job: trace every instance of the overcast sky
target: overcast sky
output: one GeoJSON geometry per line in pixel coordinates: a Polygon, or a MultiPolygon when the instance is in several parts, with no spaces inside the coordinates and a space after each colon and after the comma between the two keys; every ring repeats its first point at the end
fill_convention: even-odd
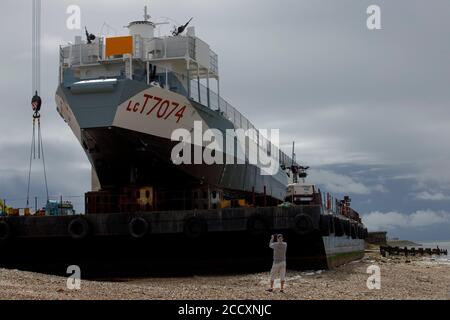
{"type": "MultiPolygon", "coordinates": [[[[312,167],[310,180],[337,195],[351,194],[355,209],[364,214],[365,221],[372,230],[390,230],[390,235],[417,240],[450,239],[450,89],[450,2],[446,0],[421,1],[405,0],[388,1],[342,0],[232,0],[222,1],[200,0],[109,1],[42,0],[43,14],[42,95],[44,99],[43,127],[51,195],[70,195],[75,203],[83,203],[82,196],[90,186],[90,166],[82,149],[69,129],[57,114],[54,100],[58,69],[58,46],[72,40],[80,32],[66,29],[67,7],[72,4],[80,5],[82,12],[82,26],[87,25],[91,33],[100,34],[104,22],[113,27],[118,35],[126,33],[125,25],[143,16],[143,5],[149,5],[152,18],[169,17],[181,23],[193,16],[197,34],[219,54],[222,95],[245,115],[259,128],[279,128],[285,152],[289,152],[292,141],[297,141],[297,160],[312,167]],[[368,5],[380,5],[382,30],[369,31],[366,25],[368,5]]],[[[31,134],[31,0],[5,0],[0,2],[0,12],[4,13],[0,22],[4,35],[0,57],[0,96],[2,100],[0,122],[0,196],[22,207],[26,193],[26,180],[31,134]]],[[[32,194],[42,197],[41,169],[37,162],[32,194]]]]}

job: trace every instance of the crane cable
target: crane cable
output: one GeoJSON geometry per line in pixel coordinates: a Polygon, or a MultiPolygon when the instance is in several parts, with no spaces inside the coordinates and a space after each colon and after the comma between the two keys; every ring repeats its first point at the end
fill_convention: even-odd
{"type": "Polygon", "coordinates": [[[49,195],[47,177],[45,160],[41,127],[41,117],[39,112],[42,104],[42,101],[38,94],[40,91],[40,75],[41,33],[41,0],[33,0],[32,39],[32,89],[34,95],[32,99],[32,107],[34,112],[33,117],[33,128],[28,177],[27,202],[27,208],[29,207],[31,179],[32,166],[33,160],[42,159],[43,163],[44,177],[47,199],[47,203],[49,199],[49,195]],[[37,158],[36,155],[36,142],[37,144],[37,158]],[[37,131],[36,128],[36,121],[37,123],[37,131]],[[37,140],[36,137],[36,130],[37,132],[37,140]]]}
{"type": "Polygon", "coordinates": [[[40,92],[40,65],[41,57],[40,59],[41,51],[41,0],[33,0],[32,35],[32,82],[33,80],[32,87],[32,94],[40,92]]]}

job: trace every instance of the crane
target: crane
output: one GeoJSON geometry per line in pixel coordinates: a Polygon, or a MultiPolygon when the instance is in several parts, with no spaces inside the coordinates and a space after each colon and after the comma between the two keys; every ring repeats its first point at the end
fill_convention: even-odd
{"type": "Polygon", "coordinates": [[[35,159],[42,159],[44,171],[44,179],[47,197],[47,202],[49,198],[47,178],[41,127],[41,115],[40,113],[42,105],[42,100],[39,94],[41,90],[40,86],[41,74],[41,0],[32,0],[32,81],[32,96],[31,105],[33,113],[32,118],[33,127],[31,149],[29,166],[27,200],[27,207],[29,207],[32,164],[35,159]],[[37,147],[37,155],[36,152],[36,145],[37,147]]]}

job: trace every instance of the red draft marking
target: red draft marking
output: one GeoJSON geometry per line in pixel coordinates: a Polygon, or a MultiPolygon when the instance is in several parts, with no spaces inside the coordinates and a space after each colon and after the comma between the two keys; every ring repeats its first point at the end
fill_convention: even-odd
{"type": "Polygon", "coordinates": [[[163,119],[166,120],[175,112],[175,110],[180,106],[179,103],[173,102],[172,103],[172,104],[174,107],[170,113],[163,119]]]}
{"type": "Polygon", "coordinates": [[[178,124],[184,116],[187,106],[179,107],[181,106],[179,103],[158,97],[146,94],[144,94],[144,102],[142,105],[138,102],[134,103],[133,100],[130,100],[126,109],[126,111],[136,113],[144,114],[151,99],[156,102],[146,114],[147,116],[151,116],[154,111],[158,109],[156,116],[158,119],[167,120],[171,117],[177,119],[178,124]]]}
{"type": "Polygon", "coordinates": [[[153,97],[153,100],[157,101],[157,102],[154,106],[147,114],[147,116],[148,116],[153,113],[154,110],[159,106],[163,99],[158,97],[153,97]]]}
{"type": "Polygon", "coordinates": [[[132,111],[131,107],[132,103],[132,100],[130,100],[128,106],[126,110],[130,112],[132,111]]]}
{"type": "Polygon", "coordinates": [[[170,102],[167,100],[165,100],[161,105],[158,111],[157,116],[158,118],[162,118],[165,117],[170,106],[170,102]],[[164,112],[160,112],[163,110],[164,110],[164,112]],[[165,108],[165,109],[162,108],[166,107],[165,108]]]}
{"type": "Polygon", "coordinates": [[[177,122],[178,124],[183,117],[184,117],[184,113],[186,110],[186,106],[183,106],[183,108],[179,110],[175,116],[176,117],[178,118],[177,122]]]}
{"type": "Polygon", "coordinates": [[[144,94],[145,100],[143,107],[140,113],[142,114],[144,111],[147,105],[149,100],[153,98],[153,96],[146,94],[144,94]]]}

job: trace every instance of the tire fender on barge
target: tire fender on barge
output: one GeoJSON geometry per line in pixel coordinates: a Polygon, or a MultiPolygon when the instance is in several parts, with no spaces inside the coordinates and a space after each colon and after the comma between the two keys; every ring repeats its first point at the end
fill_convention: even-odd
{"type": "Polygon", "coordinates": [[[200,238],[204,234],[208,232],[208,227],[207,222],[202,218],[198,217],[193,217],[186,219],[184,226],[184,232],[185,236],[189,239],[196,239],[200,238]]]}
{"type": "Polygon", "coordinates": [[[293,227],[295,231],[298,235],[303,236],[311,234],[314,230],[314,225],[313,221],[311,217],[305,214],[298,214],[294,219],[294,223],[293,227]]]}
{"type": "Polygon", "coordinates": [[[68,228],[68,233],[72,239],[79,240],[85,239],[89,237],[91,230],[91,228],[89,222],[84,218],[80,217],[75,219],[74,219],[69,223],[68,228]]]}
{"type": "Polygon", "coordinates": [[[135,217],[137,218],[133,218],[129,224],[129,232],[132,238],[139,239],[141,239],[145,237],[151,232],[151,228],[149,222],[145,219],[141,217],[135,217]]]}

